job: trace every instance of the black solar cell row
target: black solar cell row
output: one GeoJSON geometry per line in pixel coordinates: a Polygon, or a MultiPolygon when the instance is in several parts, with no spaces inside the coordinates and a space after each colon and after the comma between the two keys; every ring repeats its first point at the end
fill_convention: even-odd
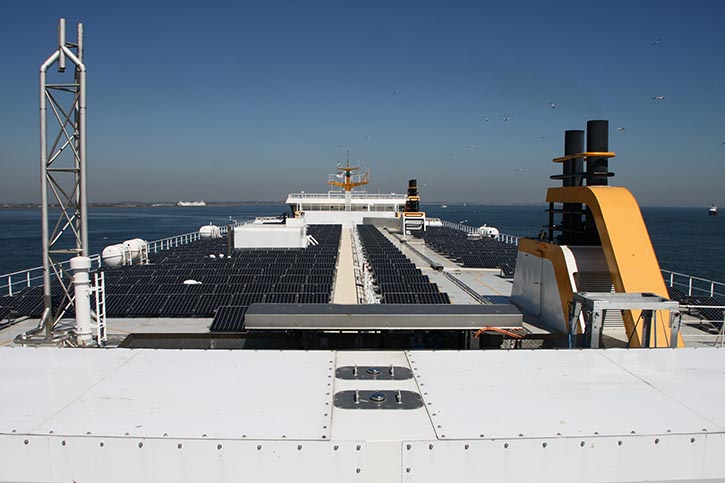
{"type": "Polygon", "coordinates": [[[516,262],[517,247],[491,238],[469,239],[466,233],[446,227],[430,227],[424,232],[420,232],[415,235],[424,239],[427,246],[456,262],[466,267],[477,268],[500,268],[505,276],[513,278],[516,262]]]}
{"type": "Polygon", "coordinates": [[[357,227],[366,260],[377,283],[377,289],[381,296],[381,303],[404,304],[446,304],[450,303],[448,295],[440,292],[436,284],[430,283],[429,279],[375,227],[371,225],[358,225],[357,227]]]}

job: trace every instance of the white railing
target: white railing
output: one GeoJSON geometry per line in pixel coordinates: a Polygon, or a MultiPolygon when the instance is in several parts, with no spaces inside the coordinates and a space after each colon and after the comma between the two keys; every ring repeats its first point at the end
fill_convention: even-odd
{"type": "MultiPolygon", "coordinates": [[[[25,288],[42,284],[43,278],[43,267],[41,266],[0,275],[0,296],[5,295],[14,295],[25,288]]],[[[174,236],[148,242],[148,253],[154,253],[183,245],[200,239],[199,231],[174,236]]],[[[92,266],[97,269],[101,267],[101,258],[100,254],[94,254],[90,256],[92,262],[92,266]]],[[[60,263],[67,272],[70,268],[70,260],[60,263]]],[[[220,226],[220,231],[223,236],[227,234],[228,230],[228,226],[220,226]]],[[[242,225],[244,223],[236,222],[230,226],[234,227],[242,225]]]]}
{"type": "Polygon", "coordinates": [[[690,296],[705,295],[711,297],[725,297],[725,283],[718,282],[706,279],[685,274],[662,269],[663,278],[668,286],[677,288],[686,295],[690,296]]]}
{"type": "MultiPolygon", "coordinates": [[[[345,196],[344,192],[329,192],[327,193],[292,193],[288,195],[288,201],[300,199],[316,199],[323,200],[327,199],[344,200],[345,196]]],[[[372,200],[395,200],[404,202],[407,196],[403,194],[374,194],[360,191],[356,191],[351,193],[351,199],[372,200]]]]}
{"type": "MultiPolygon", "coordinates": [[[[43,267],[39,266],[2,275],[0,275],[0,295],[14,295],[28,287],[42,284],[43,278],[43,267]]],[[[101,260],[100,255],[96,254],[90,256],[92,264],[99,268],[101,264],[101,260]]],[[[70,259],[60,264],[65,271],[70,271],[70,259]]]]}
{"type": "MultiPolygon", "coordinates": [[[[446,227],[467,233],[475,233],[478,231],[478,227],[475,227],[461,223],[456,223],[444,220],[440,221],[444,227],[446,227]]],[[[494,238],[498,241],[512,245],[518,246],[519,241],[520,237],[512,235],[504,234],[500,234],[494,238]]]]}
{"type": "Polygon", "coordinates": [[[473,233],[477,231],[478,228],[467,225],[460,223],[456,223],[444,220],[441,220],[442,226],[446,227],[467,233],[473,233]]]}

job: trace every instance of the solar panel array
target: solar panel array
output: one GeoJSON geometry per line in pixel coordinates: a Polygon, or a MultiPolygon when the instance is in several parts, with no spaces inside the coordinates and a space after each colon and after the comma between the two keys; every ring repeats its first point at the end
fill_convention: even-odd
{"type": "MultiPolygon", "coordinates": [[[[227,239],[200,240],[151,255],[152,264],[126,266],[113,269],[104,268],[106,283],[106,312],[108,317],[214,317],[211,331],[237,331],[243,329],[243,314],[251,303],[329,303],[335,274],[341,230],[341,225],[311,225],[307,231],[320,243],[304,249],[258,249],[233,251],[227,256],[227,239]],[[222,311],[218,308],[227,306],[237,308],[222,311]],[[185,284],[189,279],[199,283],[185,284]]],[[[33,287],[3,301],[14,315],[40,317],[44,307],[41,287],[33,287]]]]}
{"type": "Polygon", "coordinates": [[[465,267],[478,268],[500,268],[506,277],[513,277],[516,264],[517,247],[496,240],[492,238],[468,239],[467,233],[447,227],[428,227],[425,232],[419,232],[417,236],[422,237],[427,245],[437,252],[460,264],[465,267]]]}
{"type": "Polygon", "coordinates": [[[450,300],[448,295],[439,291],[437,284],[430,282],[428,276],[423,274],[416,266],[375,227],[371,225],[357,225],[358,231],[365,257],[371,269],[379,291],[382,296],[381,303],[394,304],[449,304],[450,300]]]}
{"type": "MultiPolygon", "coordinates": [[[[42,286],[27,287],[12,296],[3,296],[0,300],[0,322],[6,318],[15,318],[23,316],[37,318],[41,317],[45,306],[42,286]]],[[[62,300],[61,293],[63,292],[58,281],[52,281],[53,305],[54,309],[59,305],[62,300]]],[[[72,306],[66,313],[69,317],[74,314],[72,306]]]]}

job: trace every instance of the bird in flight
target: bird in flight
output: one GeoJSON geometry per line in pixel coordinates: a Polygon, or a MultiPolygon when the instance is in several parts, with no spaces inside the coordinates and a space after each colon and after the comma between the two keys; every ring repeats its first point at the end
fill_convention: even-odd
{"type": "Polygon", "coordinates": [[[368,135],[366,136],[365,137],[365,141],[369,141],[370,140],[370,136],[368,135]]]}
{"type": "Polygon", "coordinates": [[[617,131],[625,131],[625,127],[619,127],[618,126],[617,131]]]}
{"type": "Polygon", "coordinates": [[[525,169],[523,168],[516,168],[516,172],[525,172],[525,169]]]}
{"type": "Polygon", "coordinates": [[[504,122],[508,121],[511,117],[509,114],[506,114],[502,117],[504,117],[504,122]]]}
{"type": "Polygon", "coordinates": [[[652,97],[652,100],[658,101],[667,99],[666,98],[666,97],[662,95],[660,95],[652,97]]]}
{"type": "Polygon", "coordinates": [[[655,41],[653,41],[651,45],[654,47],[655,46],[659,43],[660,43],[662,39],[661,38],[657,38],[655,41]]]}
{"type": "Polygon", "coordinates": [[[556,104],[554,102],[550,101],[548,103],[551,108],[554,109],[556,108],[556,104]]]}
{"type": "Polygon", "coordinates": [[[397,89],[394,89],[392,93],[392,95],[395,95],[393,96],[397,95],[397,89]]]}
{"type": "Polygon", "coordinates": [[[475,149],[476,147],[475,145],[471,144],[465,146],[470,149],[475,149]]]}

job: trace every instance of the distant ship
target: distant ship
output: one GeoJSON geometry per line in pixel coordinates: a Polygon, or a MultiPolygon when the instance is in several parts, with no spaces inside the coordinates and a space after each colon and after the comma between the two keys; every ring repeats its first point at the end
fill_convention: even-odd
{"type": "Polygon", "coordinates": [[[708,211],[708,215],[711,216],[716,216],[718,215],[717,206],[713,204],[709,209],[708,211]]]}
{"type": "Polygon", "coordinates": [[[176,206],[183,207],[205,207],[206,205],[207,204],[203,201],[179,201],[176,206]]]}

